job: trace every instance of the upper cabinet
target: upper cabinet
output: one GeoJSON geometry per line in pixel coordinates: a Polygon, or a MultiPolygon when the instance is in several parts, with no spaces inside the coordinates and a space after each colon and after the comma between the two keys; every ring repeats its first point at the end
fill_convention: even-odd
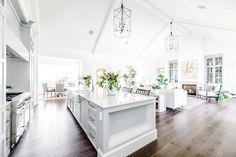
{"type": "Polygon", "coordinates": [[[18,1],[12,0],[8,0],[6,5],[7,9],[7,22],[6,20],[7,26],[7,34],[6,42],[7,46],[15,52],[19,54],[23,58],[27,61],[29,61],[30,57],[30,52],[32,48],[31,34],[31,26],[32,22],[28,16],[26,18],[26,11],[23,5],[17,0],[18,1]]]}
{"type": "Polygon", "coordinates": [[[3,34],[4,30],[4,15],[2,11],[0,11],[0,59],[3,59],[3,53],[1,52],[4,52],[4,47],[5,49],[4,44],[4,39],[3,41],[4,37],[4,32],[3,34]]]}
{"type": "Polygon", "coordinates": [[[1,2],[1,7],[5,6],[4,5],[4,0],[0,0],[1,2]]]}

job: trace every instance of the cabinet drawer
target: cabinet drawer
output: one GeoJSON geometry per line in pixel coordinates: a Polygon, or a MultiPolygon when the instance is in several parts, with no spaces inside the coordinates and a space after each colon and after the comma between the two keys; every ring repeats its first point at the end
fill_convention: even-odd
{"type": "Polygon", "coordinates": [[[98,115],[93,112],[94,111],[88,110],[88,111],[88,120],[95,129],[97,129],[98,120],[97,116],[98,115]]]}
{"type": "Polygon", "coordinates": [[[97,147],[97,144],[98,140],[96,131],[88,124],[88,134],[89,138],[94,146],[95,147],[97,147]]]}
{"type": "Polygon", "coordinates": [[[98,110],[96,105],[90,102],[88,102],[88,109],[96,114],[97,113],[97,109],[98,110]]]}

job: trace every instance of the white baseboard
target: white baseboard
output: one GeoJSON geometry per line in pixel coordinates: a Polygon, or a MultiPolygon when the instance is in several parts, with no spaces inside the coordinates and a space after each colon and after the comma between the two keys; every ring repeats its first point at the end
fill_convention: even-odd
{"type": "Polygon", "coordinates": [[[103,153],[99,148],[98,151],[97,157],[126,157],[136,151],[148,144],[157,139],[157,129],[150,131],[147,133],[132,140],[110,151],[106,153],[103,153]]]}

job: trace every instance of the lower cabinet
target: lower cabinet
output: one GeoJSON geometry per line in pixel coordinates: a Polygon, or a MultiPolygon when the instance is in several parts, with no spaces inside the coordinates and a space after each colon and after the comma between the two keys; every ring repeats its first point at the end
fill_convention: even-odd
{"type": "Polygon", "coordinates": [[[76,102],[74,104],[73,110],[74,108],[74,113],[73,111],[75,119],[79,122],[80,120],[80,103],[76,102]]]}
{"type": "Polygon", "coordinates": [[[73,95],[73,93],[69,93],[71,94],[68,94],[67,102],[67,106],[71,112],[74,117],[80,125],[88,137],[95,148],[97,148],[98,140],[98,122],[97,109],[96,105],[93,104],[87,100],[77,95],[78,96],[73,95]]]}
{"type": "Polygon", "coordinates": [[[86,99],[82,98],[81,99],[81,111],[80,112],[81,114],[80,121],[81,119],[80,124],[81,126],[87,135],[88,125],[87,127],[88,113],[88,101],[86,99]]]}

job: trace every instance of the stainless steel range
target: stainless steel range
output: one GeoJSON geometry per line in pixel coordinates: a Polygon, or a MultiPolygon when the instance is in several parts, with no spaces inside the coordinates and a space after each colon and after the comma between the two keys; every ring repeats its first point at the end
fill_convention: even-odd
{"type": "Polygon", "coordinates": [[[30,110],[31,98],[29,93],[25,93],[19,92],[21,93],[7,93],[7,97],[8,101],[12,101],[11,104],[11,148],[15,145],[23,134],[29,122],[30,116],[30,110]]]}

